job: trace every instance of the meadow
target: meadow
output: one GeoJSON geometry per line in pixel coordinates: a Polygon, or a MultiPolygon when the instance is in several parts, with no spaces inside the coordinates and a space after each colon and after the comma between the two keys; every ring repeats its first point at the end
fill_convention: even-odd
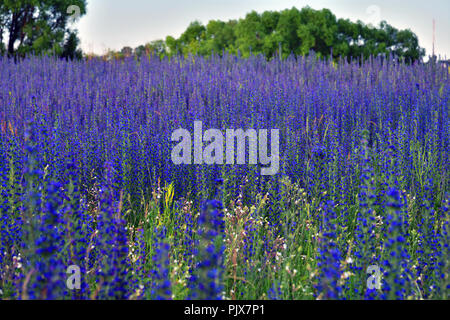
{"type": "Polygon", "coordinates": [[[245,59],[226,54],[222,56],[126,59],[117,61],[90,60],[69,62],[47,57],[29,57],[18,62],[0,57],[0,299],[448,299],[450,290],[449,213],[450,71],[434,63],[409,65],[390,58],[373,58],[362,62],[321,60],[312,55],[269,60],[257,55],[245,59]],[[195,121],[202,121],[204,128],[279,129],[279,170],[273,175],[261,175],[261,164],[174,164],[170,156],[173,148],[172,133],[182,127],[193,133],[195,121]]]}

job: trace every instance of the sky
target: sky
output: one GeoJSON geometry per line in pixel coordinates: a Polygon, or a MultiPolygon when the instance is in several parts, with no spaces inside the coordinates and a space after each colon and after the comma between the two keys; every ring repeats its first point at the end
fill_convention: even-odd
{"type": "Polygon", "coordinates": [[[244,18],[247,13],[254,10],[260,13],[267,10],[278,11],[294,7],[300,9],[306,5],[314,9],[328,8],[339,18],[347,18],[353,21],[361,20],[366,23],[378,24],[381,20],[385,20],[390,24],[399,29],[411,29],[418,36],[420,46],[426,49],[426,55],[430,55],[432,51],[432,22],[434,17],[436,24],[436,39],[435,54],[450,58],[450,0],[309,0],[166,0],[87,0],[87,14],[79,19],[73,26],[78,29],[82,50],[89,53],[104,54],[108,49],[119,50],[125,46],[135,47],[157,39],[164,39],[168,34],[178,38],[191,22],[197,20],[205,24],[210,20],[224,20],[244,18]]]}

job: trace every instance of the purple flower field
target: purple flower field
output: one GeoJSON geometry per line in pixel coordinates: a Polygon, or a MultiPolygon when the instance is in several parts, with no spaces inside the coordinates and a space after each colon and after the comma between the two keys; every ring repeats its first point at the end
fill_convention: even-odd
{"type": "MultiPolygon", "coordinates": [[[[371,59],[364,62],[327,61],[311,56],[268,61],[261,55],[244,59],[226,54],[222,57],[127,58],[122,61],[66,61],[45,57],[29,57],[19,62],[0,57],[0,299],[448,299],[450,290],[449,215],[450,71],[435,63],[408,65],[393,59],[371,59]],[[279,129],[279,170],[273,175],[261,175],[262,164],[195,164],[174,164],[171,155],[175,144],[171,134],[180,127],[193,134],[195,121],[202,121],[203,131],[213,128],[224,132],[228,129],[279,129]]],[[[251,151],[248,143],[242,151],[251,151]]]]}

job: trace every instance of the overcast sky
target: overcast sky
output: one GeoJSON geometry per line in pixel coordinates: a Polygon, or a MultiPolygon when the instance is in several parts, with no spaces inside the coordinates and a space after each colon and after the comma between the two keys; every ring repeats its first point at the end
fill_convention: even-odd
{"type": "Polygon", "coordinates": [[[81,46],[85,52],[104,53],[108,48],[118,50],[125,46],[135,47],[157,39],[163,39],[168,35],[178,37],[192,21],[198,20],[205,24],[212,19],[228,20],[242,18],[247,13],[253,10],[260,12],[267,10],[281,10],[295,6],[299,9],[307,5],[315,9],[329,8],[338,18],[348,18],[353,21],[360,19],[365,22],[377,24],[380,20],[384,20],[399,29],[409,28],[419,36],[420,46],[425,47],[427,55],[432,53],[432,19],[436,19],[436,53],[450,58],[450,0],[310,0],[189,0],[87,0],[88,4],[87,9],[88,13],[75,24],[81,39],[81,46]]]}

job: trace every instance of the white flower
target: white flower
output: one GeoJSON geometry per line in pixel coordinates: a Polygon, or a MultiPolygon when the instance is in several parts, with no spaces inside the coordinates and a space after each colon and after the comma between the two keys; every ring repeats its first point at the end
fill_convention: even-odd
{"type": "Polygon", "coordinates": [[[341,279],[346,279],[352,275],[352,273],[347,271],[345,272],[341,275],[341,279]]]}

